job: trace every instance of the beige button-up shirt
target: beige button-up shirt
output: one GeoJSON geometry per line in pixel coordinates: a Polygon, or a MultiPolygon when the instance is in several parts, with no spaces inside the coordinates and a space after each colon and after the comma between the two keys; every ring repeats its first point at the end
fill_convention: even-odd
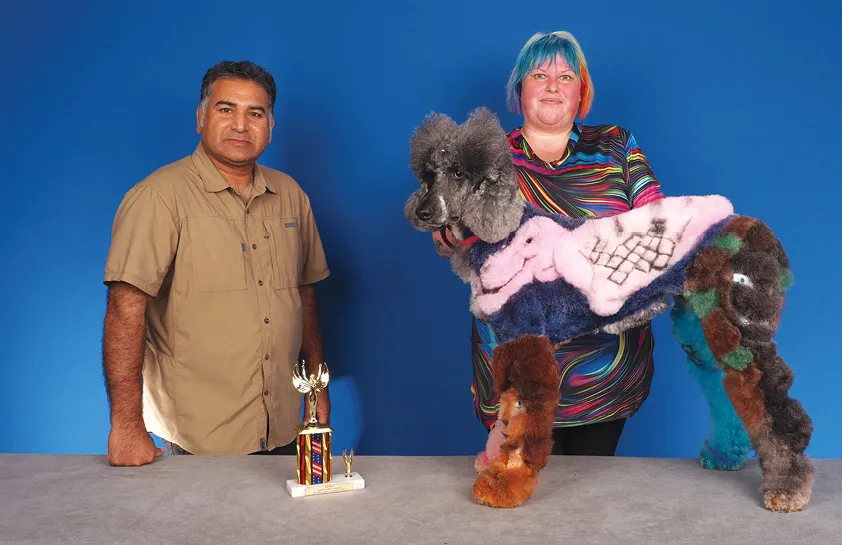
{"type": "Polygon", "coordinates": [[[195,454],[244,454],[284,445],[295,439],[295,426],[301,423],[301,394],[294,389],[291,376],[302,342],[302,315],[298,286],[326,279],[329,270],[308,197],[290,176],[262,165],[256,166],[252,194],[248,203],[235,193],[212,163],[200,144],[192,155],[158,169],[127,192],[116,213],[103,281],[131,283],[152,297],[147,315],[146,349],[143,366],[143,415],[147,429],[195,454]]]}

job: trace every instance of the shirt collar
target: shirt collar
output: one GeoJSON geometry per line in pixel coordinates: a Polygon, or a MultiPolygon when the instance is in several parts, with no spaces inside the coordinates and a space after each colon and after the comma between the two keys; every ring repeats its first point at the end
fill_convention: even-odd
{"type": "MultiPolygon", "coordinates": [[[[192,156],[192,160],[205,186],[205,191],[214,193],[228,189],[230,186],[207,154],[200,141],[192,156]]],[[[264,167],[256,162],[254,172],[254,194],[259,195],[268,190],[273,193],[277,193],[277,189],[264,172],[264,167]]]]}
{"type": "MultiPolygon", "coordinates": [[[[521,132],[522,126],[519,126],[510,133],[509,139],[510,145],[513,150],[521,150],[537,160],[527,141],[521,132]]],[[[581,135],[582,123],[574,123],[568,138],[567,149],[560,162],[563,162],[563,160],[573,154],[576,145],[581,135]]]]}
{"type": "Polygon", "coordinates": [[[257,194],[261,194],[266,190],[276,194],[278,191],[270,177],[265,175],[265,167],[259,164],[256,164],[254,181],[257,194]]]}

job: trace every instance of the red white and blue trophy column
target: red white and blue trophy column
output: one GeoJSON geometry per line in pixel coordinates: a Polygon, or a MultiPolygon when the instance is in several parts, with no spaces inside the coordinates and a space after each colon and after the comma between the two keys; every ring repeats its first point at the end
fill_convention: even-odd
{"type": "Polygon", "coordinates": [[[302,360],[300,368],[296,367],[293,372],[293,384],[299,392],[309,395],[309,420],[297,428],[297,479],[287,481],[287,488],[292,496],[296,497],[353,490],[364,488],[366,482],[359,474],[350,471],[350,463],[353,459],[353,450],[350,460],[343,454],[346,470],[342,475],[334,476],[332,469],[332,428],[318,422],[316,416],[318,392],[327,388],[329,380],[329,372],[326,363],[319,364],[317,373],[306,379],[306,368],[302,360]]]}

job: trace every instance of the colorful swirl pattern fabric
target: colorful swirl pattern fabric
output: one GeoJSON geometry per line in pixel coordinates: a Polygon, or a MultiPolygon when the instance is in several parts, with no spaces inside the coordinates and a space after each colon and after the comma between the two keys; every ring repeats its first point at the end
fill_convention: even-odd
{"type": "MultiPolygon", "coordinates": [[[[509,134],[510,149],[522,197],[539,208],[574,218],[610,216],[647,204],[664,196],[647,160],[632,134],[621,127],[608,125],[590,126],[575,123],[564,155],[557,162],[545,162],[534,154],[518,128],[509,134]]],[[[654,369],[653,355],[654,341],[650,326],[646,325],[626,331],[619,335],[599,334],[580,337],[555,351],[560,373],[560,399],[554,421],[555,428],[607,421],[634,415],[648,395],[654,369]]],[[[493,390],[491,357],[498,342],[491,325],[474,318],[471,338],[473,367],[472,397],[476,416],[489,429],[495,422],[500,400],[493,390]]]]}

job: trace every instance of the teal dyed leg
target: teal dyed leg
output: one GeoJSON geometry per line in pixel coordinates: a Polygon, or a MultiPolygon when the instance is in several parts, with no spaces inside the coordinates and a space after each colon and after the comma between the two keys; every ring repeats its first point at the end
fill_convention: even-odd
{"type": "Polygon", "coordinates": [[[673,334],[687,354],[688,371],[699,384],[710,408],[711,430],[702,447],[700,457],[700,464],[707,469],[734,470],[741,468],[748,454],[753,449],[743,425],[736,413],[722,383],[724,372],[718,368],[704,336],[699,318],[682,298],[676,298],[676,303],[670,314],[673,321],[673,334]]]}

